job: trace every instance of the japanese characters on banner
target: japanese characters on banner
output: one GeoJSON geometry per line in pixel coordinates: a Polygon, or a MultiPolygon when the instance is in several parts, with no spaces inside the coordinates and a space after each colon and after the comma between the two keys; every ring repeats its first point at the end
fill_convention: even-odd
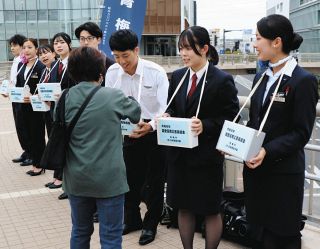
{"type": "Polygon", "coordinates": [[[140,42],[140,40],[144,25],[144,20],[146,8],[146,0],[105,0],[102,13],[100,27],[103,33],[103,37],[102,41],[100,45],[100,49],[109,57],[113,57],[111,51],[109,47],[109,39],[112,33],[118,30],[125,29],[130,29],[134,31],[137,35],[140,42]]]}

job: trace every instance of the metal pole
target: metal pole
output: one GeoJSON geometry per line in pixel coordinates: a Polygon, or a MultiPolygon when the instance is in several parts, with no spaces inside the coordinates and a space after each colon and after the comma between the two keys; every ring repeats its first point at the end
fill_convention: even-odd
{"type": "Polygon", "coordinates": [[[225,55],[225,32],[226,32],[224,28],[223,30],[223,52],[225,55]]]}
{"type": "MultiPolygon", "coordinates": [[[[314,186],[314,181],[310,179],[309,194],[308,210],[308,214],[311,215],[312,215],[313,211],[313,204],[314,186]]],[[[311,154],[311,171],[314,175],[315,167],[315,151],[312,151],[311,154]]],[[[310,143],[314,144],[315,142],[315,136],[313,131],[312,136],[312,142],[310,143]]]]}

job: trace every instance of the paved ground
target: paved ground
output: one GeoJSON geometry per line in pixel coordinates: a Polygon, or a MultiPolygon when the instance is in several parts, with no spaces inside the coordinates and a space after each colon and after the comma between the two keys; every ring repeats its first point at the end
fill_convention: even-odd
{"type": "MultiPolygon", "coordinates": [[[[21,154],[13,123],[11,104],[5,99],[0,96],[0,208],[0,249],[45,249],[65,249],[69,247],[70,224],[71,226],[69,205],[67,200],[60,201],[56,198],[61,192],[61,190],[49,190],[43,185],[52,179],[52,172],[47,172],[41,176],[31,177],[25,174],[29,167],[21,167],[17,164],[12,163],[11,159],[21,154]]],[[[132,233],[123,237],[123,248],[128,249],[144,248],[147,249],[169,249],[182,248],[177,229],[168,229],[164,226],[159,226],[157,236],[155,241],[149,245],[142,247],[138,245],[139,232],[132,233]]],[[[307,225],[303,238],[304,249],[317,249],[320,242],[320,230],[315,227],[307,225]]],[[[91,248],[95,249],[99,248],[98,232],[98,225],[96,224],[91,244],[91,248]]],[[[222,240],[219,249],[224,249],[245,248],[222,240]]],[[[195,237],[194,248],[204,248],[204,241],[198,233],[195,237]]]]}

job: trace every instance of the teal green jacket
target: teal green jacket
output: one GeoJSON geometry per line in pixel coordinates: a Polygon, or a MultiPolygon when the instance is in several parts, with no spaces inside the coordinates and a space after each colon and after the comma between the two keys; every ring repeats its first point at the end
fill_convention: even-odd
{"type": "MultiPolygon", "coordinates": [[[[106,198],[116,196],[128,192],[129,188],[127,183],[125,166],[123,158],[122,143],[122,138],[120,126],[120,119],[129,118],[131,122],[136,123],[139,121],[141,112],[138,102],[131,98],[126,97],[120,90],[102,87],[93,97],[81,115],[77,123],[72,132],[67,152],[66,165],[64,168],[63,185],[64,191],[68,194],[85,197],[106,198]]],[[[96,86],[92,83],[88,82],[82,82],[71,88],[66,96],[65,108],[66,122],[69,123],[75,115],[89,93],[96,86]]]]}

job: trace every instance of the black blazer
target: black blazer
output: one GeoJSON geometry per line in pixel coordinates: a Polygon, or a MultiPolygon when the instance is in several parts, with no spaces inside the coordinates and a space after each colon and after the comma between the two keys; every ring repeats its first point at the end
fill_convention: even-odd
{"type": "MultiPolygon", "coordinates": [[[[186,157],[190,157],[190,163],[194,162],[196,164],[222,163],[224,157],[215,149],[223,124],[225,120],[232,120],[236,115],[239,109],[239,104],[237,96],[237,93],[232,76],[218,69],[211,63],[209,65],[205,86],[198,117],[202,121],[203,127],[203,131],[199,136],[199,146],[192,149],[188,149],[172,147],[168,147],[169,155],[169,163],[174,161],[182,153],[184,153],[186,157]],[[196,156],[197,160],[193,160],[196,156]]],[[[173,117],[190,118],[196,115],[197,106],[198,106],[201,89],[204,78],[204,74],[199,82],[195,91],[191,97],[191,99],[187,101],[187,91],[189,80],[189,72],[187,77],[166,112],[170,114],[173,117]]],[[[168,94],[168,102],[187,69],[188,68],[183,68],[173,72],[168,94]]]]}
{"type": "MultiPolygon", "coordinates": [[[[45,65],[38,61],[37,64],[33,65],[33,66],[29,71],[26,78],[28,78],[30,74],[31,73],[32,73],[27,83],[27,84],[30,88],[31,95],[32,93],[33,95],[39,82],[44,69],[45,69],[45,65]]],[[[16,85],[18,87],[23,87],[25,83],[24,75],[26,67],[26,64],[24,64],[20,62],[18,65],[18,70],[22,67],[23,67],[17,76],[17,80],[16,85]]]]}
{"type": "MultiPolygon", "coordinates": [[[[309,140],[313,128],[316,115],[316,106],[319,98],[318,94],[317,79],[312,75],[297,65],[291,77],[284,75],[277,94],[284,96],[285,102],[275,101],[272,106],[268,117],[263,129],[266,134],[263,145],[266,151],[266,156],[261,166],[255,169],[257,172],[262,171],[288,173],[299,173],[304,172],[305,167],[304,152],[304,147],[309,140]]],[[[252,96],[250,109],[248,126],[258,130],[270,102],[271,94],[275,91],[276,83],[271,87],[264,103],[262,106],[263,97],[268,79],[266,75],[254,95],[252,96]]],[[[255,78],[253,85],[254,86],[263,73],[258,73],[255,78]]]]}
{"type": "MultiPolygon", "coordinates": [[[[110,59],[109,57],[105,56],[106,58],[106,63],[105,61],[106,65],[105,63],[106,68],[106,72],[107,71],[109,67],[115,63],[114,60],[110,59]]],[[[105,86],[105,74],[103,77],[103,82],[102,80],[101,86],[105,86]]]]}
{"type": "MultiPolygon", "coordinates": [[[[67,68],[62,80],[61,85],[61,89],[63,90],[67,88],[71,88],[73,86],[77,84],[77,82],[76,82],[69,77],[69,75],[68,68],[67,68]]],[[[53,68],[54,64],[55,66],[56,61],[55,61],[51,64],[51,68],[52,68],[50,73],[50,77],[48,82],[53,83],[59,83],[61,79],[59,76],[58,71],[58,64],[53,68]]]]}

